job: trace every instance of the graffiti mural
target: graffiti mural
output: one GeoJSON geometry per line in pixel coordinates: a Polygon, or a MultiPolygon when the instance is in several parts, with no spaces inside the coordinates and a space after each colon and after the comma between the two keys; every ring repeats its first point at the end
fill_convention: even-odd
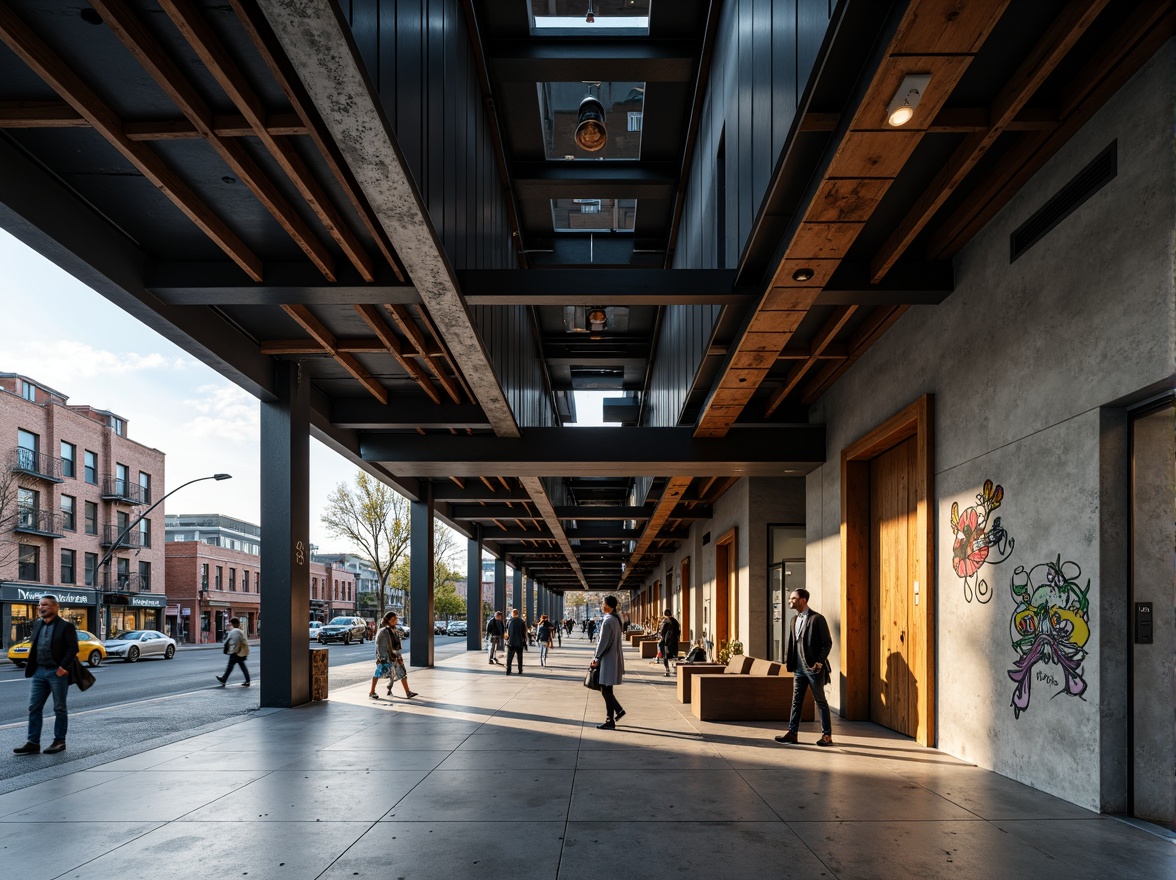
{"type": "Polygon", "coordinates": [[[1062,560],[1059,554],[1055,562],[1041,563],[1027,570],[1023,565],[1016,568],[1010,581],[1010,590],[1016,604],[1010,622],[1012,644],[1020,656],[1007,674],[1016,685],[1011,702],[1016,719],[1029,708],[1033,679],[1055,690],[1053,697],[1064,694],[1081,698],[1087,687],[1084,677],[1083,662],[1087,654],[1084,646],[1089,640],[1089,578],[1084,587],[1080,585],[1081,569],[1076,562],[1062,560]]]}
{"type": "Polygon", "coordinates": [[[981,493],[976,496],[976,504],[961,511],[957,502],[953,502],[951,510],[951,527],[954,535],[953,552],[953,568],[964,584],[964,595],[967,602],[977,601],[982,604],[989,602],[993,593],[986,580],[978,574],[985,564],[998,564],[1006,560],[1014,548],[1014,541],[1002,526],[1000,517],[992,518],[992,512],[1000,507],[1004,493],[1003,487],[986,479],[981,493]]]}

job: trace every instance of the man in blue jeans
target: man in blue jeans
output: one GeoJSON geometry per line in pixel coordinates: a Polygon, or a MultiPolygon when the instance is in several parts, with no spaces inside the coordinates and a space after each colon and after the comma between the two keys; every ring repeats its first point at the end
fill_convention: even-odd
{"type": "Polygon", "coordinates": [[[43,719],[43,707],[52,693],[55,713],[53,743],[43,751],[50,754],[65,751],[68,725],[67,702],[70,668],[77,656],[79,648],[76,626],[58,615],[59,605],[56,596],[44,595],[39,601],[39,620],[34,622],[27,665],[24,672],[25,678],[31,678],[27,740],[24,745],[13,750],[17,755],[33,755],[41,752],[40,744],[43,719]]]}
{"type": "Polygon", "coordinates": [[[787,735],[775,736],[775,741],[784,744],[797,744],[800,720],[806,690],[811,689],[819,713],[822,735],[816,744],[825,747],[834,745],[831,734],[831,716],[824,689],[829,682],[828,656],[832,647],[831,634],[825,618],[808,606],[809,592],[798,588],[789,595],[789,606],[797,612],[789,627],[786,654],[786,668],[794,674],[794,692],[787,735]]]}

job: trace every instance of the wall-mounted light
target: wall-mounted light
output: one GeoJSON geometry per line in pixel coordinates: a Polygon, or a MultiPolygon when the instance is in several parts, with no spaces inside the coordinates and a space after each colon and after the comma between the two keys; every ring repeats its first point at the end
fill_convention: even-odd
{"type": "Polygon", "coordinates": [[[595,97],[589,94],[582,101],[579,108],[577,125],[574,137],[576,144],[583,150],[587,152],[596,152],[604,148],[608,138],[603,104],[595,97]]]}
{"type": "Polygon", "coordinates": [[[904,125],[912,119],[915,111],[932,78],[930,74],[907,74],[902,80],[887,109],[887,123],[892,126],[897,127],[904,125]]]}

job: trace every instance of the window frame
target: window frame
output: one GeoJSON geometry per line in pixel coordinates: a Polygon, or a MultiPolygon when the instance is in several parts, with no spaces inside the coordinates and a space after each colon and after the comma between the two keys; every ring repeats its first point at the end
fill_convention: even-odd
{"type": "Polygon", "coordinates": [[[75,444],[62,440],[60,443],[60,456],[62,463],[62,475],[65,477],[76,478],[76,456],[77,448],[75,444]]]}
{"type": "Polygon", "coordinates": [[[59,580],[62,584],[76,585],[76,550],[69,548],[61,548],[60,553],[59,580]]]}
{"type": "Polygon", "coordinates": [[[77,528],[76,522],[77,516],[77,501],[76,496],[65,494],[60,495],[60,509],[62,516],[62,528],[67,531],[76,532],[77,528]]]}

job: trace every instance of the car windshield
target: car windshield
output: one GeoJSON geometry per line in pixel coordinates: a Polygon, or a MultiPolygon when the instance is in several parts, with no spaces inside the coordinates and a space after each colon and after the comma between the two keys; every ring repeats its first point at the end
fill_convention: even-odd
{"type": "Polygon", "coordinates": [[[331,620],[329,625],[335,625],[348,626],[352,625],[352,619],[344,617],[338,617],[331,620]]]}
{"type": "Polygon", "coordinates": [[[116,640],[138,640],[148,633],[145,631],[127,631],[117,635],[113,638],[116,640]]]}

